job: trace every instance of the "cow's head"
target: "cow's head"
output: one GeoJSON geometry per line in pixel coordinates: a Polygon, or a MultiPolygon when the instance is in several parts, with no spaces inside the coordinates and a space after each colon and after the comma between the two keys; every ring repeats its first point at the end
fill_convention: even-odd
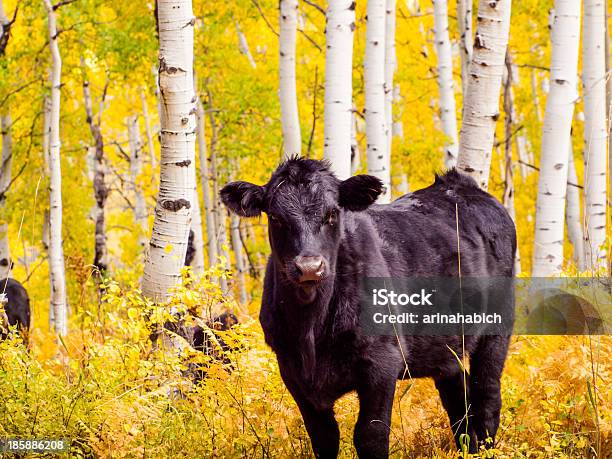
{"type": "Polygon", "coordinates": [[[345,211],[363,211],[371,205],[382,191],[382,182],[374,176],[360,175],[341,181],[334,176],[327,162],[294,157],[281,164],[266,185],[260,186],[246,182],[232,182],[221,190],[222,201],[232,211],[243,217],[254,217],[264,212],[268,214],[269,236],[273,260],[282,277],[295,286],[299,299],[306,303],[314,301],[318,287],[328,280],[333,279],[345,215],[345,211]]]}

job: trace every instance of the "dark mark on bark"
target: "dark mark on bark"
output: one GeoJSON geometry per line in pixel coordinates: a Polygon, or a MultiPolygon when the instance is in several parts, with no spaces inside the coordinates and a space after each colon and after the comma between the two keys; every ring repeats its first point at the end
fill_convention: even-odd
{"type": "Polygon", "coordinates": [[[160,203],[161,207],[167,210],[171,211],[176,212],[183,208],[190,209],[191,205],[189,201],[181,198],[176,200],[162,200],[160,203]]]}
{"type": "Polygon", "coordinates": [[[191,160],[187,160],[183,161],[177,162],[175,164],[176,166],[185,167],[190,165],[191,164],[191,160]]]}

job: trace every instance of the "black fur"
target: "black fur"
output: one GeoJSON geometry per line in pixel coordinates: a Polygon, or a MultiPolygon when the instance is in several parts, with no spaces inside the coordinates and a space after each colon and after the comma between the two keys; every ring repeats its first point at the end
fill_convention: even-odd
{"type": "Polygon", "coordinates": [[[0,280],[0,291],[5,293],[8,301],[4,305],[4,311],[7,318],[0,316],[0,339],[6,339],[9,330],[5,322],[8,321],[8,327],[16,327],[27,345],[28,332],[30,327],[31,319],[30,301],[27,292],[21,283],[11,278],[0,280]]]}
{"type": "MultiPolygon", "coordinates": [[[[388,457],[390,420],[395,387],[397,378],[433,377],[457,440],[467,431],[470,439],[469,450],[473,452],[489,436],[494,438],[498,427],[501,404],[500,381],[509,343],[508,336],[465,336],[465,351],[471,357],[467,388],[469,412],[467,417],[464,396],[464,376],[455,355],[462,356],[462,338],[458,336],[406,336],[400,338],[401,348],[396,337],[363,335],[358,323],[360,281],[365,277],[458,276],[457,224],[460,236],[462,276],[497,276],[512,277],[516,240],[513,222],[499,202],[478,187],[472,179],[453,170],[436,177],[434,185],[402,197],[388,205],[373,205],[358,213],[350,209],[364,209],[382,190],[376,178],[354,177],[342,182],[333,175],[325,162],[293,158],[280,165],[264,187],[244,183],[227,185],[221,193],[224,204],[244,217],[267,211],[272,252],[267,265],[260,317],[266,340],[276,354],[283,380],[299,406],[316,455],[320,457],[337,457],[339,445],[339,433],[333,410],[334,402],[344,394],[356,390],[360,401],[360,411],[354,434],[354,442],[359,456],[371,458],[388,457]],[[319,282],[300,283],[295,266],[295,256],[324,256],[325,274],[319,282]]],[[[513,294],[509,292],[507,300],[513,302],[513,294]]]]}

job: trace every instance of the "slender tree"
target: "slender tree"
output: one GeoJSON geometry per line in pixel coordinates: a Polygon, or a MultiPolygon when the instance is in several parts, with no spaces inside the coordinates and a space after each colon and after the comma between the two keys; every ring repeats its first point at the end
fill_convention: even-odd
{"type": "Polygon", "coordinates": [[[156,168],[157,164],[156,151],[155,151],[153,135],[151,126],[151,122],[146,98],[146,94],[144,88],[140,88],[140,94],[142,109],[143,116],[145,125],[145,130],[147,138],[147,143],[152,167],[156,168]]]}
{"type": "Polygon", "coordinates": [[[197,130],[200,176],[207,234],[208,260],[208,267],[212,266],[216,263],[218,256],[218,252],[213,201],[210,194],[210,176],[206,146],[205,127],[205,115],[201,100],[198,96],[197,107],[197,130]]]}
{"type": "Polygon", "coordinates": [[[351,0],[329,0],[327,12],[326,39],[325,96],[324,97],[324,157],[329,160],[336,175],[341,179],[349,178],[351,170],[352,68],[353,33],[355,26],[355,2],[351,0]]]}
{"type": "Polygon", "coordinates": [[[104,141],[101,128],[101,113],[99,113],[97,123],[94,119],[92,99],[91,95],[90,84],[87,75],[83,58],[81,62],[83,70],[83,89],[86,118],[93,140],[94,145],[93,150],[93,186],[94,196],[96,203],[94,210],[95,231],[94,248],[94,256],[93,265],[99,274],[104,274],[108,267],[107,240],[105,218],[105,206],[108,195],[108,188],[105,182],[104,149],[104,141]]]}
{"type": "Polygon", "coordinates": [[[9,114],[0,115],[0,130],[2,138],[2,145],[0,171],[0,280],[9,276],[11,269],[11,263],[10,248],[8,236],[8,220],[6,204],[6,196],[10,186],[12,178],[12,160],[13,156],[12,143],[11,126],[12,122],[9,114]]]}
{"type": "Polygon", "coordinates": [[[499,116],[499,98],[510,24],[511,0],[479,0],[477,27],[472,58],[469,68],[469,76],[467,90],[465,96],[457,166],[459,170],[472,176],[483,189],[487,189],[496,120],[499,116]]]}
{"type": "Polygon", "coordinates": [[[60,336],[67,335],[67,307],[65,273],[62,239],[62,184],[60,146],[60,112],[62,61],[58,44],[58,31],[56,23],[56,10],[49,0],[43,0],[47,10],[49,41],[52,61],[51,82],[50,123],[49,144],[50,196],[49,231],[49,268],[51,280],[51,306],[53,312],[55,332],[60,336]]]}
{"type": "Polygon", "coordinates": [[[298,4],[298,0],[280,0],[279,9],[280,13],[279,56],[279,93],[281,109],[281,120],[284,148],[284,154],[286,158],[301,154],[301,137],[296,88],[296,40],[298,4]]]}
{"type": "Polygon", "coordinates": [[[434,0],[434,24],[435,44],[436,52],[438,56],[438,74],[437,78],[440,96],[440,115],[443,131],[447,139],[444,151],[444,163],[446,168],[451,168],[456,166],[458,146],[456,108],[454,90],[452,53],[448,29],[448,9],[446,0],[434,0]]]}
{"type": "Polygon", "coordinates": [[[388,162],[387,169],[391,170],[392,149],[394,132],[393,104],[395,100],[396,93],[394,85],[394,74],[397,67],[396,42],[396,0],[386,0],[385,33],[385,102],[386,143],[387,149],[386,157],[388,162]]]}
{"type": "Polygon", "coordinates": [[[252,68],[257,68],[256,63],[250,50],[247,39],[240,26],[239,22],[236,21],[235,24],[237,35],[238,35],[240,52],[246,56],[252,68]]]}
{"type": "Polygon", "coordinates": [[[351,130],[351,174],[355,174],[361,166],[361,152],[359,147],[359,143],[357,137],[357,117],[356,113],[357,111],[354,106],[352,111],[351,130]]]}
{"type": "Polygon", "coordinates": [[[148,231],[148,223],[146,201],[140,183],[140,178],[142,170],[142,159],[143,155],[142,148],[142,141],[139,128],[138,116],[132,116],[127,118],[128,141],[130,154],[130,175],[128,183],[130,194],[133,199],[134,220],[138,228],[138,239],[140,246],[144,248],[147,242],[146,235],[148,231]]]}
{"type": "Polygon", "coordinates": [[[568,237],[573,247],[573,258],[576,265],[580,271],[584,270],[584,247],[583,234],[581,222],[580,193],[578,186],[578,181],[574,159],[574,156],[571,139],[569,143],[568,160],[568,178],[567,199],[566,220],[568,232],[568,237]]]}
{"type": "Polygon", "coordinates": [[[240,304],[245,305],[248,301],[245,276],[246,270],[246,266],[243,254],[243,248],[240,236],[240,217],[233,213],[231,213],[230,220],[230,232],[232,247],[234,254],[235,268],[234,277],[237,282],[237,286],[239,294],[239,300],[240,304]]]}
{"type": "Polygon", "coordinates": [[[385,102],[385,44],[386,4],[385,0],[369,0],[367,4],[367,19],[366,42],[364,65],[365,107],[368,173],[379,178],[385,187],[385,192],[379,196],[378,203],[389,203],[391,193],[389,163],[387,145],[387,130],[385,102]]]}
{"type": "Polygon", "coordinates": [[[193,77],[193,35],[194,19],[191,0],[158,0],[159,48],[159,82],[164,109],[161,118],[160,142],[161,146],[160,163],[160,185],[151,240],[146,254],[142,290],[144,295],[162,303],[169,297],[168,289],[180,283],[191,223],[195,176],[194,172],[196,117],[193,77]]]}
{"type": "Polygon", "coordinates": [[[568,154],[573,113],[576,97],[577,72],[580,30],[580,2],[572,0],[556,0],[554,21],[552,27],[552,47],[550,89],[547,98],[543,129],[541,158],[536,208],[535,239],[532,276],[546,276],[560,272],[563,262],[564,220],[568,172],[568,154]]]}
{"type": "Polygon", "coordinates": [[[202,223],[200,203],[197,187],[197,181],[194,181],[194,195],[192,201],[193,205],[191,229],[193,233],[193,258],[190,265],[194,274],[198,275],[202,275],[204,271],[204,255],[203,250],[204,246],[202,228],[202,223]]]}
{"type": "Polygon", "coordinates": [[[584,134],[585,138],[585,214],[586,226],[584,234],[585,261],[589,270],[607,266],[605,245],[606,239],[606,189],[607,185],[606,174],[607,169],[606,160],[607,134],[608,128],[606,124],[606,105],[605,26],[606,16],[605,5],[602,0],[584,0],[583,57],[584,108],[585,114],[584,134]]]}
{"type": "Polygon", "coordinates": [[[462,87],[463,96],[465,97],[467,90],[467,86],[469,78],[469,67],[472,57],[473,50],[472,27],[472,0],[457,0],[457,20],[460,38],[459,39],[459,43],[461,54],[461,65],[462,87]]]}
{"type": "MultiPolygon", "coordinates": [[[[513,83],[512,60],[509,52],[506,53],[506,71],[504,74],[504,92],[505,134],[504,148],[505,158],[503,203],[511,218],[516,224],[515,196],[514,175],[514,170],[512,144],[515,114],[514,110],[512,88],[513,83]]],[[[521,266],[520,255],[518,245],[517,247],[514,265],[515,273],[519,273],[522,271],[521,266]]]]}

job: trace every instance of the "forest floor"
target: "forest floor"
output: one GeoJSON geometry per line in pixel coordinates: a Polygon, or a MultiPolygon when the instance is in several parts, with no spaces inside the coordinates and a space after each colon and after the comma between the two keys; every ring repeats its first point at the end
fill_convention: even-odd
{"type": "MultiPolygon", "coordinates": [[[[238,349],[230,353],[231,365],[203,359],[202,354],[184,350],[180,357],[153,348],[149,339],[151,323],[167,320],[167,309],[157,309],[141,298],[138,291],[108,283],[103,299],[73,312],[72,332],[57,344],[39,319],[32,331],[29,352],[18,340],[0,342],[0,437],[41,438],[70,438],[73,457],[311,457],[310,444],[296,405],[282,383],[274,355],[266,345],[255,313],[241,315],[241,324],[222,338],[238,349]],[[188,360],[209,366],[203,383],[194,386],[184,374],[188,360]]],[[[495,454],[499,458],[606,458],[612,455],[612,392],[610,388],[612,336],[518,336],[513,339],[502,382],[503,408],[495,454]]],[[[429,380],[411,380],[398,383],[391,429],[392,457],[421,458],[457,458],[450,429],[433,383],[429,380]]],[[[207,281],[192,289],[179,289],[173,304],[190,311],[232,306],[207,281]]],[[[351,438],[359,407],[355,394],[342,397],[335,409],[341,432],[341,457],[356,457],[351,438]]],[[[491,457],[492,451],[481,456],[491,457]]]]}

